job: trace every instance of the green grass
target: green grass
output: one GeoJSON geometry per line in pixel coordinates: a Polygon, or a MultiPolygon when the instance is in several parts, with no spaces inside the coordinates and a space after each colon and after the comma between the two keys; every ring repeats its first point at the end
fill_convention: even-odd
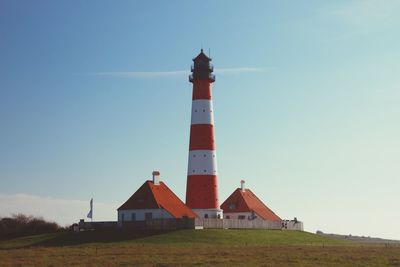
{"type": "Polygon", "coordinates": [[[28,236],[5,240],[0,240],[0,249],[9,249],[26,247],[50,240],[57,237],[61,235],[61,233],[50,233],[52,234],[47,234],[28,236]]]}
{"type": "Polygon", "coordinates": [[[291,231],[267,230],[217,230],[210,229],[206,230],[183,230],[165,234],[151,236],[134,240],[133,243],[154,244],[167,244],[181,246],[196,246],[200,245],[213,246],[225,246],[262,245],[328,245],[349,244],[351,242],[341,241],[305,232],[291,231]]]}
{"type": "Polygon", "coordinates": [[[150,233],[100,232],[61,233],[35,236],[0,241],[0,267],[7,266],[190,266],[296,266],[400,266],[400,246],[369,245],[337,240],[305,232],[269,230],[181,230],[173,232],[159,234],[150,233]]]}
{"type": "Polygon", "coordinates": [[[147,234],[139,233],[111,232],[95,232],[95,231],[75,233],[69,232],[62,233],[32,236],[0,241],[0,249],[9,249],[36,246],[48,247],[61,246],[70,246],[88,244],[111,244],[116,243],[136,245],[150,244],[155,245],[196,246],[217,246],[278,245],[350,245],[351,243],[347,241],[341,241],[305,232],[291,231],[267,230],[210,230],[182,230],[166,233],[151,233],[147,234]]]}

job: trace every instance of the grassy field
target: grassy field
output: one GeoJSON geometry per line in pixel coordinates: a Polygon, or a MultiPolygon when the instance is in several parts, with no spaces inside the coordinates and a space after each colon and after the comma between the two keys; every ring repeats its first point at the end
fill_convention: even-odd
{"type": "Polygon", "coordinates": [[[0,241],[0,266],[150,266],[186,266],[190,265],[207,266],[344,266],[400,266],[400,246],[369,245],[336,240],[304,232],[261,230],[182,230],[168,233],[142,233],[100,232],[63,233],[27,237],[0,241]]]}

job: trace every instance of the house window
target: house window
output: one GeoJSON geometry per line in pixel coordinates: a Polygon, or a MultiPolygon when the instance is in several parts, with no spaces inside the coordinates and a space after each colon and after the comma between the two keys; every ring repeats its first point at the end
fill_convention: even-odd
{"type": "Polygon", "coordinates": [[[131,215],[131,221],[136,221],[136,215],[137,214],[133,213],[131,215]]]}
{"type": "Polygon", "coordinates": [[[238,219],[242,220],[246,218],[246,216],[244,215],[240,215],[239,214],[238,219]]]}
{"type": "Polygon", "coordinates": [[[121,221],[123,222],[125,220],[124,215],[122,212],[121,217],[121,221]]]}
{"type": "Polygon", "coordinates": [[[230,216],[228,215],[226,215],[226,219],[230,219],[230,216]]]}
{"type": "Polygon", "coordinates": [[[152,213],[150,211],[149,213],[145,213],[145,218],[146,220],[150,220],[153,219],[152,213]]]}
{"type": "Polygon", "coordinates": [[[229,205],[229,209],[232,210],[236,209],[236,205],[234,203],[229,205]]]}
{"type": "Polygon", "coordinates": [[[204,218],[208,218],[208,214],[206,214],[205,213],[204,218]]]}

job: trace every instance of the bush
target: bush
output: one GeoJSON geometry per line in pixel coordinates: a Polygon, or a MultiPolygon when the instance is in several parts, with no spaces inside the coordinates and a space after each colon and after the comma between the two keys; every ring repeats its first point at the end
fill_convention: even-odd
{"type": "Polygon", "coordinates": [[[15,214],[8,218],[0,218],[0,238],[6,238],[24,236],[29,235],[49,233],[57,232],[63,229],[57,224],[58,223],[45,221],[43,218],[28,216],[21,214],[15,214]]]}

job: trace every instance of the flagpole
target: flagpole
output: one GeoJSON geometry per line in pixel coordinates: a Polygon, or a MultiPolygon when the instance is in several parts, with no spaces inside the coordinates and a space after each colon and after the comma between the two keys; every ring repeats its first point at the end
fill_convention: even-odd
{"type": "Polygon", "coordinates": [[[93,198],[91,198],[90,203],[90,210],[88,214],[87,213],[87,218],[90,218],[92,223],[93,221],[93,198]]]}

